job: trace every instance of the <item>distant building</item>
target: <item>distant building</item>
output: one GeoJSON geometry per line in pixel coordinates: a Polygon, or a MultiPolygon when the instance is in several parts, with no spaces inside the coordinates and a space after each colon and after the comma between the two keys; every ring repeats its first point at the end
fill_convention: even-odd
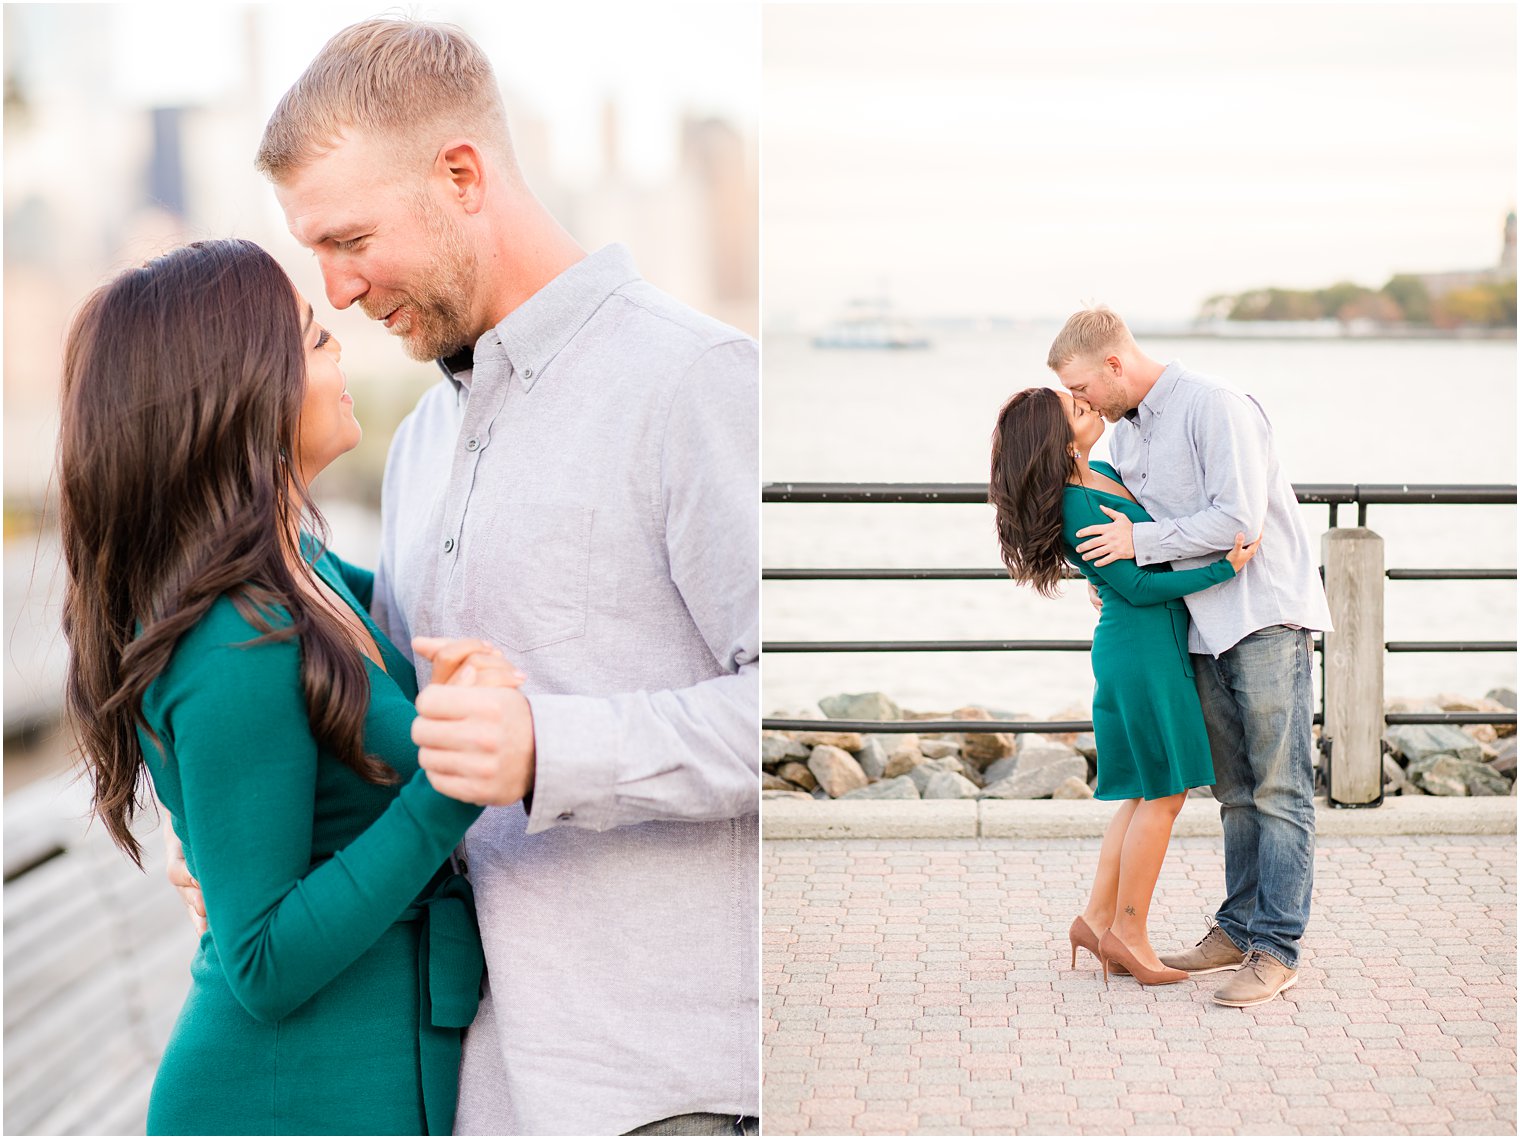
{"type": "Polygon", "coordinates": [[[733,124],[718,118],[685,116],[679,121],[678,165],[673,177],[660,184],[640,182],[622,168],[621,121],[615,104],[608,100],[601,115],[602,176],[590,186],[566,188],[556,200],[560,218],[584,245],[592,249],[610,241],[623,241],[633,249],[642,276],[695,307],[754,335],[758,329],[758,191],[755,156],[747,139],[733,124]]]}
{"type": "Polygon", "coordinates": [[[1505,219],[1503,246],[1499,262],[1496,266],[1488,269],[1462,270],[1431,273],[1411,274],[1422,281],[1431,299],[1435,300],[1447,294],[1476,286],[1497,284],[1516,279],[1516,214],[1512,209],[1505,219]]]}
{"type": "MultiPolygon", "coordinates": [[[[295,246],[268,185],[251,166],[269,111],[271,94],[260,87],[266,46],[278,31],[277,6],[253,5],[207,18],[212,25],[233,21],[217,82],[204,91],[163,92],[134,78],[115,55],[124,26],[159,18],[131,6],[101,6],[99,18],[81,19],[78,5],[6,4],[3,13],[4,90],[3,262],[5,290],[3,322],[4,486],[8,507],[40,506],[54,484],[61,347],[73,314],[89,291],[111,274],[192,238],[235,235],[259,242],[279,258],[305,295],[321,303],[324,288],[316,262],[295,246]],[[58,140],[87,140],[71,177],[58,177],[58,140]]],[[[503,94],[518,159],[543,201],[588,249],[616,240],[629,245],[644,277],[670,293],[751,333],[758,332],[758,159],[752,134],[736,123],[677,112],[668,124],[680,145],[671,167],[640,182],[618,165],[618,107],[610,100],[602,113],[603,175],[590,187],[554,174],[552,124],[534,104],[533,92],[507,87],[503,94]]],[[[369,453],[383,457],[385,438],[417,392],[437,378],[435,368],[406,360],[384,331],[355,312],[338,316],[349,382],[362,386],[369,453]]]]}

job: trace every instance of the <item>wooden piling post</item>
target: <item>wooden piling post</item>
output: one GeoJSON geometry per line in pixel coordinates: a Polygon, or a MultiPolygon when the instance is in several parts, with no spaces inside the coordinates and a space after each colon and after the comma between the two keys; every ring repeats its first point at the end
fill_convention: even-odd
{"type": "Polygon", "coordinates": [[[1349,806],[1375,802],[1381,794],[1384,678],[1384,541],[1378,533],[1364,527],[1330,529],[1324,534],[1322,544],[1326,591],[1334,630],[1324,635],[1325,737],[1331,741],[1329,796],[1332,801],[1349,806]]]}

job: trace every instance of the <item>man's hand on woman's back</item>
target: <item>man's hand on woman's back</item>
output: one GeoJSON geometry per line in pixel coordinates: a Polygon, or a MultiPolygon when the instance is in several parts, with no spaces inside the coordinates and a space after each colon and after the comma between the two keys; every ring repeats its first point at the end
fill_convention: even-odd
{"type": "Polygon", "coordinates": [[[182,844],[168,819],[164,815],[164,833],[166,853],[166,877],[178,891],[187,908],[189,918],[198,935],[206,933],[209,928],[206,915],[204,899],[198,882],[190,873],[185,859],[182,844]]]}

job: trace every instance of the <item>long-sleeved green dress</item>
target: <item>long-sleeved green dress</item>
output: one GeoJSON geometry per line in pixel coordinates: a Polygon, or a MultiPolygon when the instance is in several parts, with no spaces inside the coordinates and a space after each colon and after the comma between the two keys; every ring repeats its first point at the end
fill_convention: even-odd
{"type": "Polygon", "coordinates": [[[223,596],[183,639],[144,697],[143,716],[162,747],[138,729],[153,782],[204,893],[209,925],[191,965],[191,987],[155,1078],[149,1106],[149,1134],[451,1134],[462,1032],[477,1008],[483,963],[469,885],[447,865],[447,857],[482,809],[436,793],[421,770],[410,734],[417,691],[413,666],[367,618],[374,577],[322,552],[314,568],[364,620],[381,651],[384,669],[365,659],[371,691],[364,727],[365,748],[397,770],[399,784],[368,784],[314,741],[302,693],[298,639],[246,644],[262,634],[223,596]]]}
{"type": "MultiPolygon", "coordinates": [[[[1160,798],[1214,783],[1212,759],[1188,650],[1189,617],[1181,597],[1231,579],[1236,572],[1226,558],[1202,567],[1173,571],[1163,567],[1141,567],[1127,558],[1102,567],[1083,560],[1074,547],[1083,541],[1075,533],[1090,525],[1110,523],[1100,506],[1118,510],[1135,522],[1154,521],[1141,506],[1122,496],[1073,484],[1064,488],[1063,535],[1067,556],[1097,588],[1103,603],[1090,654],[1094,676],[1093,719],[1097,757],[1096,799],[1160,798]]],[[[1109,464],[1093,461],[1090,466],[1118,482],[1120,476],[1109,464]]]]}

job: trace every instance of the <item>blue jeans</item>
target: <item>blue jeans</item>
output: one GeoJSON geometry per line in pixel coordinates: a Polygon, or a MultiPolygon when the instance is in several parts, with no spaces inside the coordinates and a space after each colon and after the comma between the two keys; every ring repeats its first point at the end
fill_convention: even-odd
{"type": "Polygon", "coordinates": [[[1313,708],[1311,633],[1276,624],[1253,633],[1218,658],[1194,654],[1196,681],[1210,743],[1224,835],[1227,896],[1215,916],[1220,927],[1242,951],[1261,949],[1291,968],[1297,968],[1299,944],[1310,914],[1315,826],[1312,720],[1313,708]]]}

